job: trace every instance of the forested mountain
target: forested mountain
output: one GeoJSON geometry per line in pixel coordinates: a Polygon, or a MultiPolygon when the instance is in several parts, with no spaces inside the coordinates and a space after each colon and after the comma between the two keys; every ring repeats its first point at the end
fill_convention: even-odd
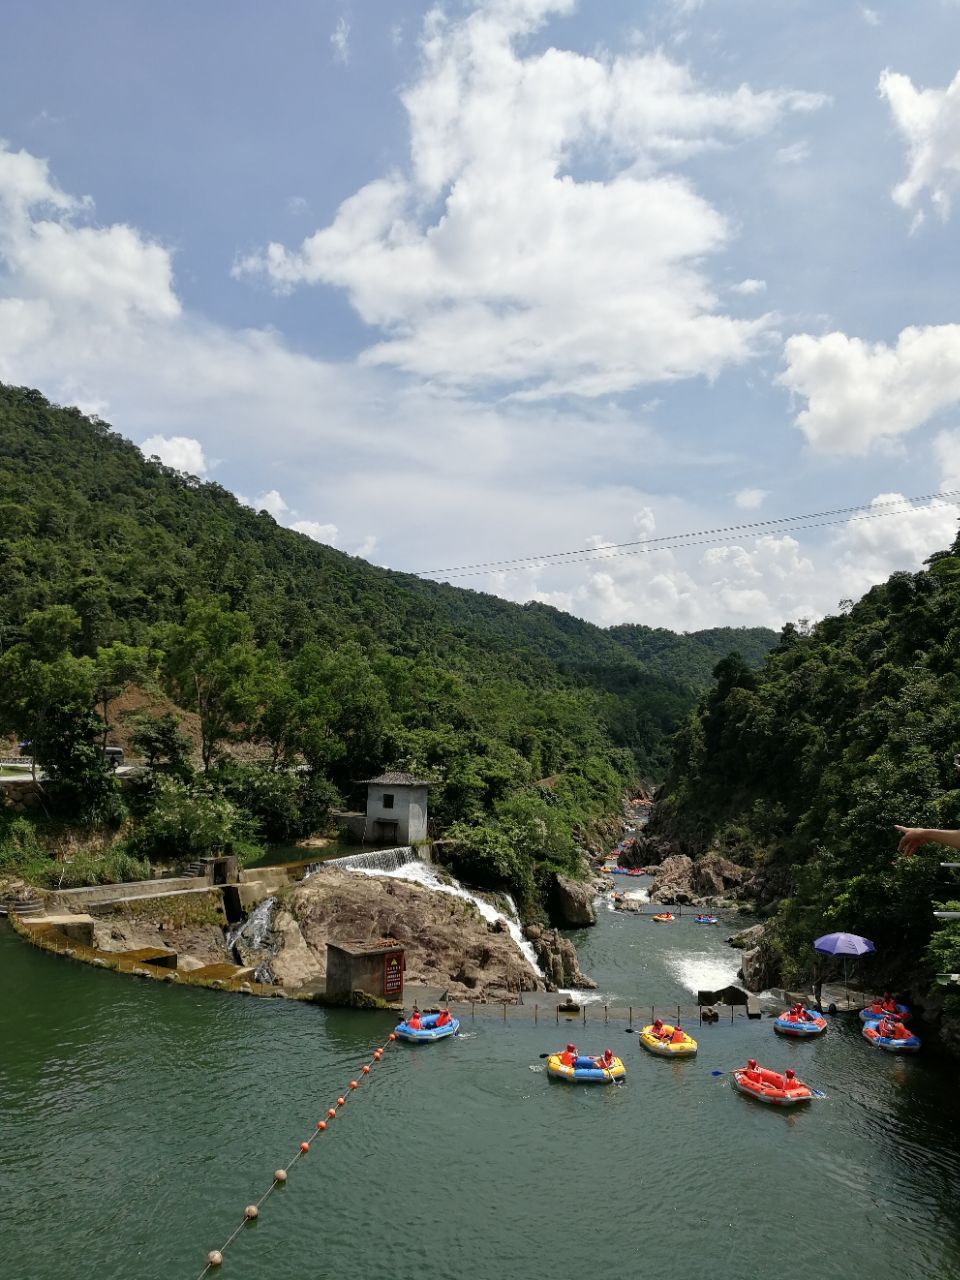
{"type": "Polygon", "coordinates": [[[607,633],[633,655],[650,673],[704,690],[712,685],[714,666],[732,652],[738,652],[750,666],[759,666],[776,643],[776,634],[766,627],[738,628],[712,628],[680,635],[663,628],[652,628],[642,625],[629,624],[610,627],[607,633]]]}
{"type": "MultiPolygon", "coordinates": [[[[643,628],[601,629],[543,605],[516,606],[498,598],[383,570],[278,526],[270,515],[245,508],[223,487],[185,476],[143,456],[104,422],[50,404],[35,390],[0,387],[0,727],[32,741],[50,773],[67,779],[77,752],[98,726],[62,723],[67,707],[102,720],[117,693],[132,684],[155,687],[198,720],[205,774],[215,770],[225,744],[240,737],[260,746],[279,774],[291,762],[307,763],[309,776],[347,793],[352,780],[389,765],[439,777],[433,812],[442,823],[533,824],[529,838],[568,849],[571,829],[610,809],[625,781],[662,769],[666,737],[692,707],[709,660],[736,647],[756,662],[773,633],[722,631],[682,637],[643,628]],[[561,779],[545,792],[535,784],[546,776],[561,779]],[[670,674],[671,642],[677,655],[678,675],[670,674]]],[[[176,724],[140,725],[147,755],[183,765],[184,746],[175,748],[176,724]]]]}
{"type": "Polygon", "coordinates": [[[810,976],[813,939],[824,932],[843,929],[871,937],[878,947],[880,972],[906,978],[960,969],[960,928],[935,929],[932,901],[951,893],[937,869],[945,851],[929,845],[916,858],[897,857],[895,824],[938,828],[960,826],[960,778],[953,762],[960,742],[960,540],[950,551],[934,555],[923,573],[896,573],[841,616],[829,617],[804,634],[786,626],[774,652],[757,671],[732,658],[720,663],[717,684],[677,737],[656,824],[694,854],[715,843],[742,862],[755,863],[772,902],[781,901],[770,939],[783,955],[785,978],[810,976]]]}

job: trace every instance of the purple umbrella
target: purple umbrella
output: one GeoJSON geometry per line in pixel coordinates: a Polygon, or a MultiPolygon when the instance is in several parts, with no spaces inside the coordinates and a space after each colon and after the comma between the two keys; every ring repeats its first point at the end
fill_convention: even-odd
{"type": "Polygon", "coordinates": [[[847,989],[847,956],[858,956],[875,951],[873,942],[859,935],[842,932],[837,932],[822,936],[814,941],[814,949],[819,952],[831,955],[841,955],[844,959],[844,978],[846,999],[849,1006],[849,993],[847,989]]]}

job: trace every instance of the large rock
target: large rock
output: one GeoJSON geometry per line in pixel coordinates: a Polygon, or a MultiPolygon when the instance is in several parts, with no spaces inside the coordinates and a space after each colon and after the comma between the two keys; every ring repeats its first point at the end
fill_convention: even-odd
{"type": "MultiPolygon", "coordinates": [[[[535,974],[505,927],[498,922],[489,926],[471,902],[414,883],[386,877],[361,876],[328,867],[295,888],[281,903],[298,929],[283,936],[270,968],[277,977],[287,974],[288,952],[292,951],[305,982],[325,977],[326,945],[403,945],[408,982],[447,989],[452,1000],[465,995],[481,999],[503,998],[503,992],[544,990],[547,980],[535,974]]],[[[541,964],[551,983],[555,982],[552,964],[546,965],[541,964]]],[[[279,911],[272,932],[283,933],[279,911]]],[[[540,952],[543,936],[532,944],[540,952]]]]}
{"type": "Polygon", "coordinates": [[[666,837],[654,834],[638,833],[619,855],[618,860],[619,865],[632,869],[659,865],[678,852],[675,844],[666,837]]]}
{"type": "Polygon", "coordinates": [[[650,888],[650,898],[652,902],[671,904],[694,904],[699,900],[693,889],[694,865],[692,859],[684,855],[674,855],[665,859],[658,869],[657,874],[650,888]]]}
{"type": "Polygon", "coordinates": [[[729,937],[727,941],[733,947],[744,950],[748,950],[758,946],[763,936],[765,928],[764,924],[760,923],[749,927],[729,937]]]}
{"type": "Polygon", "coordinates": [[[548,989],[556,990],[562,987],[575,987],[585,989],[595,989],[596,983],[580,971],[576,951],[572,943],[553,930],[538,929],[536,938],[532,940],[540,966],[548,976],[548,989]]]}
{"type": "Polygon", "coordinates": [[[730,889],[737,888],[748,878],[749,873],[743,868],[714,852],[707,854],[695,863],[693,873],[693,885],[698,894],[714,897],[724,897],[730,889]]]}
{"type": "Polygon", "coordinates": [[[550,896],[550,909],[553,920],[559,927],[581,927],[595,925],[597,920],[596,912],[593,903],[593,890],[591,885],[576,881],[558,874],[553,879],[550,896]]]}

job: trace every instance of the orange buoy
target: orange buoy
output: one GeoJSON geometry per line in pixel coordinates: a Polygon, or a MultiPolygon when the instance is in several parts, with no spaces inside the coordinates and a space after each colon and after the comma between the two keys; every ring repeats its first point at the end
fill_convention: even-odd
{"type": "Polygon", "coordinates": [[[220,1266],[223,1261],[222,1253],[218,1250],[215,1249],[208,1252],[207,1259],[208,1266],[220,1266]]]}
{"type": "Polygon", "coordinates": [[[299,1148],[302,1153],[307,1153],[309,1150],[309,1142],[303,1141],[299,1144],[299,1148]]]}
{"type": "Polygon", "coordinates": [[[259,1208],[255,1205],[251,1204],[245,1207],[244,1213],[247,1220],[253,1220],[257,1218],[259,1214],[259,1208]]]}
{"type": "Polygon", "coordinates": [[[326,1121],[320,1119],[316,1125],[317,1130],[321,1131],[325,1131],[327,1127],[326,1121]]]}
{"type": "Polygon", "coordinates": [[[342,1096],[337,1098],[337,1106],[342,1107],[345,1103],[346,1099],[342,1096]]]}
{"type": "Polygon", "coordinates": [[[336,1110],[332,1107],[328,1109],[327,1116],[332,1119],[336,1117],[336,1110]]]}
{"type": "Polygon", "coordinates": [[[358,1081],[350,1081],[349,1086],[350,1090],[354,1090],[358,1088],[358,1081]]]}
{"type": "Polygon", "coordinates": [[[397,1038],[396,1037],[394,1033],[390,1033],[388,1037],[388,1041],[393,1041],[397,1038]]]}
{"type": "Polygon", "coordinates": [[[364,1065],[362,1069],[362,1074],[369,1074],[370,1070],[370,1069],[369,1065],[364,1065]]]}
{"type": "Polygon", "coordinates": [[[274,1176],[275,1182],[282,1184],[287,1181],[287,1172],[282,1168],[275,1171],[274,1176]]]}

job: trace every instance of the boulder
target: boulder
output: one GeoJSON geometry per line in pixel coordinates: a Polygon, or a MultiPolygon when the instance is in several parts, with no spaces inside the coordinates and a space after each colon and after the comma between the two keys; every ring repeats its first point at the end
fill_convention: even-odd
{"type": "Polygon", "coordinates": [[[678,852],[675,844],[663,836],[652,834],[638,833],[633,839],[618,855],[618,864],[631,869],[650,866],[656,867],[678,852]]]}
{"type": "Polygon", "coordinates": [[[593,901],[593,893],[590,885],[556,874],[553,878],[550,895],[550,909],[553,920],[561,927],[581,927],[595,925],[597,919],[593,901]]]}
{"type": "Polygon", "coordinates": [[[652,902],[671,904],[696,904],[699,900],[693,888],[694,865],[692,859],[684,855],[672,855],[664,860],[657,870],[657,874],[650,888],[650,898],[652,902]]]}
{"type": "Polygon", "coordinates": [[[693,885],[698,894],[715,897],[723,896],[729,889],[739,887],[748,877],[749,873],[743,868],[713,852],[707,854],[694,865],[693,885]]]}
{"type": "Polygon", "coordinates": [[[751,949],[758,946],[765,930],[765,924],[759,923],[730,936],[727,940],[732,947],[740,949],[751,949]]]}

